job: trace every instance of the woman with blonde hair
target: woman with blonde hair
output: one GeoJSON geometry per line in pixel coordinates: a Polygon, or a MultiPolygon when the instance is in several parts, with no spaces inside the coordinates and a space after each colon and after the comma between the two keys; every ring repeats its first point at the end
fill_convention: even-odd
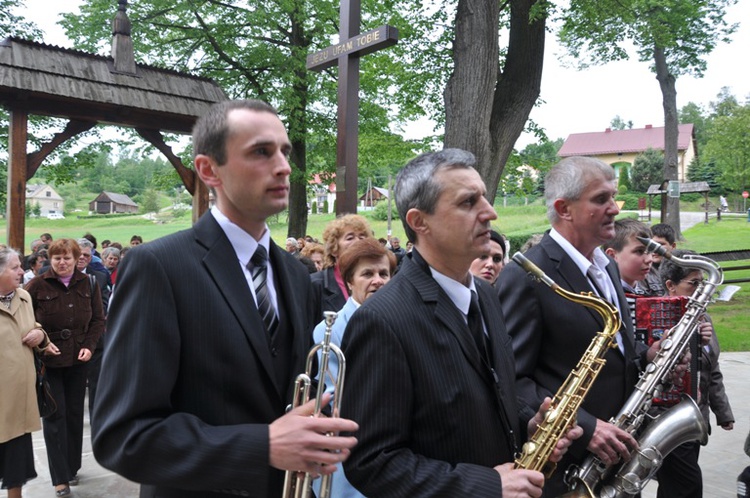
{"type": "Polygon", "coordinates": [[[313,290],[314,308],[317,313],[317,319],[322,320],[324,311],[336,311],[341,309],[349,297],[349,293],[338,266],[337,260],[344,250],[355,242],[372,236],[372,231],[368,222],[364,217],[354,214],[348,214],[331,221],[326,227],[323,233],[324,248],[325,252],[322,271],[312,274],[311,279],[313,290]]]}

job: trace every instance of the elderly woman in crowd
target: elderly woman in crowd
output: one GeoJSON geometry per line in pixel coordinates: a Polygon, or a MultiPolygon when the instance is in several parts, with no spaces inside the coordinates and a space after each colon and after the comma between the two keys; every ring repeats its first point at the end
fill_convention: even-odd
{"type": "Polygon", "coordinates": [[[19,287],[24,273],[18,255],[14,250],[2,247],[0,251],[0,380],[0,469],[3,489],[7,489],[9,498],[21,498],[22,487],[27,481],[36,477],[31,433],[41,429],[35,388],[36,380],[33,350],[59,355],[59,350],[52,344],[40,324],[35,321],[31,298],[27,292],[19,287]]]}
{"type": "Polygon", "coordinates": [[[323,268],[323,264],[325,255],[325,251],[324,247],[320,244],[311,242],[307,242],[305,246],[300,252],[301,256],[310,259],[315,265],[316,271],[320,272],[323,268]]]}
{"type": "MultiPolygon", "coordinates": [[[[338,265],[350,296],[340,311],[331,329],[331,343],[341,347],[346,326],[351,316],[365,300],[370,297],[389,281],[395,270],[397,265],[396,257],[392,252],[384,247],[375,238],[366,238],[354,242],[340,255],[338,265]]],[[[346,479],[344,473],[340,469],[334,474],[331,495],[340,498],[364,497],[346,479]]],[[[338,359],[333,355],[329,358],[328,369],[330,374],[324,381],[329,392],[333,390],[333,384],[338,372],[338,359]]],[[[326,326],[324,321],[316,326],[313,334],[315,344],[323,341],[326,326]]],[[[319,491],[319,481],[316,481],[316,491],[319,491]]]]}
{"type": "Polygon", "coordinates": [[[313,291],[314,307],[318,314],[318,319],[323,319],[323,312],[338,310],[342,308],[349,297],[349,294],[336,259],[354,242],[365,238],[372,237],[372,231],[366,219],[359,215],[349,214],[331,221],[326,227],[323,233],[325,252],[323,270],[311,275],[313,291]]]}
{"type": "Polygon", "coordinates": [[[76,264],[81,254],[79,246],[74,239],[60,239],[53,242],[48,251],[52,268],[28,283],[27,289],[32,299],[36,319],[48,333],[51,341],[59,347],[61,354],[55,357],[45,356],[43,360],[47,367],[47,376],[52,394],[58,405],[57,411],[42,421],[51,477],[57,496],[69,496],[71,485],[77,484],[77,473],[81,466],[84,405],[87,369],[86,364],[91,358],[99,338],[104,330],[104,315],[100,289],[94,280],[77,270],[76,264]]]}
{"type": "MultiPolygon", "coordinates": [[[[719,366],[719,344],[709,315],[704,314],[697,329],[702,339],[699,352],[699,380],[697,404],[710,429],[709,409],[715,414],[718,425],[725,430],[732,430],[735,421],[724,386],[722,373],[719,366]]],[[[659,484],[657,491],[657,498],[665,498],[675,496],[702,496],[703,489],[701,469],[698,462],[700,447],[699,442],[689,442],[678,447],[664,459],[662,466],[657,473],[659,484]]],[[[681,296],[690,297],[703,282],[704,276],[701,270],[679,266],[667,258],[663,258],[659,270],[659,276],[668,296],[681,296]]],[[[689,251],[673,250],[672,255],[683,258],[687,254],[695,254],[689,251]]]]}
{"type": "Polygon", "coordinates": [[[103,264],[110,274],[110,280],[113,286],[115,284],[117,272],[117,268],[120,260],[120,251],[117,247],[110,246],[102,251],[101,257],[103,264]]]}
{"type": "Polygon", "coordinates": [[[500,273],[505,265],[505,255],[506,247],[504,237],[499,233],[491,229],[490,236],[491,239],[489,252],[481,255],[473,261],[470,267],[470,272],[476,277],[481,278],[494,285],[500,273]]]}

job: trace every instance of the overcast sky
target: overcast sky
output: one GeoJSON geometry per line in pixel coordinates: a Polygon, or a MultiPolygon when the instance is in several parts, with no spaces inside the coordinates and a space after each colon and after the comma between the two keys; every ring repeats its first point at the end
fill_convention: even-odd
{"type": "MultiPolygon", "coordinates": [[[[632,61],[613,63],[580,71],[563,67],[559,60],[563,50],[555,43],[554,35],[548,34],[541,97],[544,102],[533,110],[530,117],[544,128],[551,139],[565,138],[570,134],[605,130],[616,115],[626,121],[632,121],[636,129],[646,125],[663,126],[663,114],[660,88],[647,63],[632,61]]],[[[676,83],[678,109],[690,102],[707,107],[710,102],[715,100],[722,87],[728,87],[741,103],[750,97],[750,70],[747,66],[750,45],[750,0],[742,0],[728,10],[727,21],[731,23],[739,22],[740,26],[729,44],[720,44],[707,59],[708,65],[704,78],[680,77],[676,83]]],[[[75,11],[81,0],[25,0],[26,6],[22,13],[37,23],[45,32],[45,43],[68,47],[72,46],[66,39],[61,28],[55,24],[61,11],[75,11]]],[[[408,138],[414,138],[432,133],[432,124],[421,121],[406,127],[408,138]]],[[[519,149],[536,140],[532,137],[522,136],[516,144],[519,149]]],[[[117,7],[113,0],[113,17],[117,7]]]]}

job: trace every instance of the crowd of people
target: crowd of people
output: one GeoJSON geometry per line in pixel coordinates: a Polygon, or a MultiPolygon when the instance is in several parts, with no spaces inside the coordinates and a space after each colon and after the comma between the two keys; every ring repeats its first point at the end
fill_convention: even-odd
{"type": "MultiPolygon", "coordinates": [[[[195,125],[193,136],[194,170],[215,196],[215,204],[192,228],[145,244],[135,235],[128,248],[106,240],[99,255],[95,237],[53,240],[49,233],[34,241],[24,269],[16,252],[0,249],[0,372],[13,376],[13,391],[0,390],[0,420],[14,420],[0,427],[0,474],[10,496],[19,497],[22,484],[35,476],[29,434],[39,428],[38,411],[30,396],[34,388],[34,354],[44,361],[57,412],[42,421],[55,496],[67,496],[78,482],[85,390],[88,385],[94,455],[100,464],[141,485],[141,497],[283,496],[286,474],[306,473],[314,477],[334,474],[332,497],[557,496],[568,490],[564,471],[593,455],[608,466],[629,458],[638,446],[637,436],[610,421],[633,391],[641,373],[658,351],[662,341],[637,341],[634,302],[645,296],[689,296],[702,283],[702,272],[681,268],[646,251],[638,237],[650,237],[674,249],[674,236],[665,224],[650,227],[634,220],[617,220],[615,171],[599,160],[574,156],[555,165],[544,180],[550,230],[531,238],[521,250],[559,286],[576,293],[587,292],[613,303],[622,319],[615,346],[606,352],[604,367],[583,401],[576,420],[551,447],[548,457],[558,468],[550,475],[514,463],[520,448],[547,418],[552,399],[603,324],[602,316],[527,278],[522,267],[508,262],[509,242],[491,226],[497,219],[471,153],[456,148],[422,154],[405,165],[395,181],[395,202],[408,241],[403,248],[398,237],[377,239],[366,218],[352,213],[330,221],[320,237],[286,238],[283,248],[275,243],[266,220],[288,206],[291,143],[275,109],[259,100],[216,103],[195,125]],[[345,367],[332,357],[312,388],[324,390],[323,405],[340,402],[341,412],[316,417],[314,399],[291,408],[295,377],[305,370],[309,350],[324,337],[326,310],[339,313],[331,329],[332,340],[346,355],[345,367]],[[335,391],[328,376],[346,367],[343,392],[335,391]],[[26,403],[5,403],[22,395],[26,403]]],[[[707,420],[711,409],[722,429],[731,430],[734,422],[718,365],[719,345],[707,314],[701,320],[699,407],[707,420]]],[[[659,474],[659,497],[702,497],[698,443],[686,443],[666,458],[659,474]]],[[[675,369],[674,380],[684,376],[690,360],[686,354],[675,369]]]]}
{"type": "MultiPolygon", "coordinates": [[[[4,247],[0,250],[0,272],[3,276],[0,285],[2,319],[7,322],[2,328],[3,352],[2,377],[9,387],[3,386],[0,435],[0,474],[3,479],[3,486],[11,497],[20,497],[23,483],[36,476],[31,445],[31,433],[40,428],[35,386],[37,378],[35,364],[44,365],[46,380],[57,409],[41,420],[50,474],[56,497],[71,495],[70,485],[78,485],[78,472],[81,468],[85,401],[87,390],[90,412],[94,403],[102,354],[107,306],[114,286],[117,266],[126,248],[117,242],[103,241],[104,250],[100,256],[96,251],[96,238],[88,233],[79,239],[63,238],[54,240],[51,234],[45,233],[31,243],[31,253],[22,259],[15,250],[4,247]]],[[[131,246],[141,244],[142,238],[136,234],[131,241],[131,246]]]]}

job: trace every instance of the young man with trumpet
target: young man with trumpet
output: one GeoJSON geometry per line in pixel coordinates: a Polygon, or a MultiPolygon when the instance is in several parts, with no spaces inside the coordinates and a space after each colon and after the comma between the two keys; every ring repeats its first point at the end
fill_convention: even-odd
{"type": "Polygon", "coordinates": [[[132,249],[118,272],[117,290],[110,305],[107,342],[92,423],[94,455],[103,466],[141,484],[141,497],[213,497],[230,496],[281,497],[285,469],[316,474],[333,472],[335,465],[346,459],[356,439],[325,434],[357,430],[357,423],[340,418],[310,417],[314,402],[305,403],[285,414],[295,375],[303,371],[315,321],[307,269],[271,241],[266,219],[288,207],[290,143],[284,126],[272,107],[259,101],[226,101],[213,105],[193,128],[194,167],[201,180],[214,191],[217,204],[190,229],[132,249]]]}
{"type": "MultiPolygon", "coordinates": [[[[394,278],[352,314],[342,343],[348,366],[341,413],[359,422],[358,443],[343,466],[348,480],[367,497],[464,497],[468,496],[539,497],[545,477],[540,472],[514,468],[513,459],[528,433],[541,419],[541,414],[520,421],[514,385],[515,377],[513,354],[494,290],[486,282],[474,278],[468,270],[473,260],[490,249],[490,222],[498,217],[485,197],[485,186],[474,168],[475,160],[471,153],[454,148],[438,152],[424,154],[409,162],[399,174],[396,183],[396,204],[407,235],[414,245],[394,278]]],[[[572,438],[581,434],[577,427],[558,443],[552,459],[559,459],[572,438]]]]}

